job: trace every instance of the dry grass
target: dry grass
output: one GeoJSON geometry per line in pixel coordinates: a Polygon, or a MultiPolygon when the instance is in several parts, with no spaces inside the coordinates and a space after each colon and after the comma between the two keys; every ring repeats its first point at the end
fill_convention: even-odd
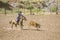
{"type": "Polygon", "coordinates": [[[5,16],[4,14],[0,14],[0,40],[60,40],[60,15],[39,15],[37,16],[37,15],[23,15],[27,17],[27,21],[26,22],[24,22],[24,29],[26,28],[27,30],[21,30],[19,25],[17,28],[14,27],[14,29],[11,29],[11,27],[10,27],[11,25],[9,24],[9,22],[11,19],[16,17],[16,14],[9,14],[5,16]],[[32,29],[32,27],[30,29],[28,24],[31,19],[34,20],[40,24],[41,24],[40,31],[35,30],[35,28],[32,29]],[[12,17],[11,17],[12,16],[12,17]],[[27,27],[26,27],[27,26],[27,27]]]}

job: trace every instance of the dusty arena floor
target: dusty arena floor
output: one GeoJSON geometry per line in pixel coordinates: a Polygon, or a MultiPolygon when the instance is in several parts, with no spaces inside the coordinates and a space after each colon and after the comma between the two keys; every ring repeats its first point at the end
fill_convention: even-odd
{"type": "Polygon", "coordinates": [[[7,14],[9,15],[0,14],[0,40],[60,40],[60,15],[23,15],[26,16],[27,20],[28,21],[24,21],[24,29],[26,30],[21,30],[20,26],[19,25],[16,27],[14,26],[12,30],[10,23],[9,25],[9,21],[12,19],[16,19],[15,18],[17,14],[7,14]],[[37,31],[35,27],[33,27],[29,26],[29,21],[32,20],[33,20],[40,24],[40,28],[38,29],[41,31],[37,31]]]}

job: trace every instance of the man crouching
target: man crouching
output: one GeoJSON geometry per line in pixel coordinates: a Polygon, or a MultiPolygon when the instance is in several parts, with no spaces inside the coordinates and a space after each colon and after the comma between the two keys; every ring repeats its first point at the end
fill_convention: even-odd
{"type": "Polygon", "coordinates": [[[37,30],[40,30],[38,28],[40,28],[40,24],[36,23],[35,21],[31,21],[30,20],[29,25],[37,28],[37,30]]]}

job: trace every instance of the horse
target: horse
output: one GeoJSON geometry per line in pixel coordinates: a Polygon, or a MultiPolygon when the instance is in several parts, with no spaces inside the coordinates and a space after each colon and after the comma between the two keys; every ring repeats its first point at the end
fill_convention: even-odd
{"type": "Polygon", "coordinates": [[[38,24],[38,23],[34,21],[30,21],[29,24],[31,26],[36,27],[37,30],[40,30],[37,28],[40,28],[40,24],[38,24]]]}
{"type": "Polygon", "coordinates": [[[12,29],[14,24],[16,28],[18,24],[19,25],[20,25],[23,30],[23,21],[25,20],[26,21],[27,20],[25,16],[21,16],[19,22],[17,23],[15,19],[14,21],[14,19],[8,22],[12,25],[11,27],[12,29]]]}

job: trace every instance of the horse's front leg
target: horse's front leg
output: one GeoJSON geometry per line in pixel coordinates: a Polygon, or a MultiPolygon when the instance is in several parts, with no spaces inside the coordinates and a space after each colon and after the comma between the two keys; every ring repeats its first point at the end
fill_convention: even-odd
{"type": "Polygon", "coordinates": [[[21,29],[23,29],[23,21],[20,22],[21,29]]]}
{"type": "Polygon", "coordinates": [[[13,22],[11,28],[13,29],[13,22]]]}
{"type": "Polygon", "coordinates": [[[17,23],[16,22],[15,27],[17,27],[17,23]]]}

